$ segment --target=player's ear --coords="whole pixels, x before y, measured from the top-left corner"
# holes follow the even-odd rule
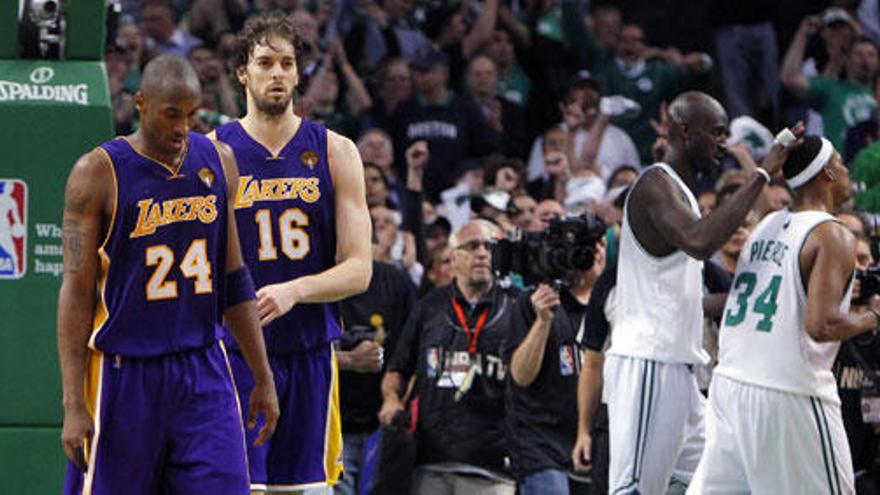
[[[136,108],[139,113],[142,114],[144,113],[145,103],[145,99],[142,90],[138,90],[135,95],[134,98]]]
[[[235,72],[236,72],[236,76],[239,82],[242,86],[246,86],[247,82],[247,77],[246,66],[242,65],[237,68]]]
[[[835,173],[830,166],[826,166],[823,168],[823,172],[826,178],[829,182],[833,182],[836,181],[836,175]]]

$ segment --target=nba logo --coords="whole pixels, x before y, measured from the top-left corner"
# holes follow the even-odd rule
[[[24,181],[17,179],[0,179],[0,279],[18,279],[24,276],[26,267],[27,201],[27,189]]]
[[[574,352],[572,346],[568,345],[561,345],[559,349],[560,369],[561,376],[570,376],[575,374],[576,368],[574,357]]]

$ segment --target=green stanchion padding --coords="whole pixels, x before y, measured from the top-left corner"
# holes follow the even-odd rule
[[[18,34],[18,20],[19,0],[0,0],[0,59],[12,59],[17,58]]]
[[[67,12],[67,28],[65,52],[65,58],[69,60],[102,60],[106,25],[106,2],[98,1],[68,0],[66,4]]]
[[[0,428],[0,485],[4,494],[61,494],[66,466],[66,458],[61,447],[59,428]]]
[[[0,150],[0,185],[0,292],[0,405],[0,425],[59,425],[61,420],[61,398],[56,341],[56,316],[57,296],[62,274],[61,226],[64,188],[69,170],[78,157],[113,136],[112,116],[104,67],[102,62],[51,62],[34,60],[0,61]]]

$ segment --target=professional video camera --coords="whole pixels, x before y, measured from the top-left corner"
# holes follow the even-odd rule
[[[566,217],[552,220],[545,231],[524,234],[518,239],[503,239],[497,243],[493,251],[493,268],[500,278],[512,272],[521,275],[526,286],[533,286],[539,283],[551,283],[557,289],[570,283],[573,273],[589,270],[595,261],[595,244],[605,235],[606,225],[594,214],[586,214],[575,217]]]
[[[20,49],[22,58],[35,59],[63,59],[65,40],[66,18],[63,0],[25,0],[19,13],[20,35]]]

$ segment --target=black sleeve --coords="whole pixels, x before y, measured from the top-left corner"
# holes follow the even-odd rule
[[[529,331],[536,318],[535,312],[532,306],[530,298],[532,291],[528,291],[522,293],[518,296],[514,305],[508,313],[508,319],[507,332],[501,346],[500,355],[503,362],[508,366],[513,354],[528,334]]]
[[[610,325],[606,317],[604,309],[610,292],[616,285],[617,266],[613,266],[606,269],[600,276],[593,289],[591,297],[586,309],[584,333],[580,345],[594,351],[601,352],[610,333]]]
[[[479,108],[472,100],[468,99],[465,113],[471,133],[470,146],[470,157],[475,158],[487,156],[499,150],[500,143],[500,137],[487,121]]]
[[[391,359],[388,363],[387,370],[398,372],[407,377],[412,376],[416,370],[420,335],[422,327],[423,313],[422,302],[416,304],[415,308],[407,320],[401,333],[399,341],[395,344],[395,348]]]
[[[729,292],[732,284],[732,277],[718,264],[710,260],[706,260],[704,264],[704,285],[709,293],[724,293]]]
[[[393,274],[390,278],[389,282],[392,286],[391,295],[398,304],[394,305],[396,313],[394,320],[396,322],[400,322],[401,327],[389,332],[384,347],[385,352],[387,356],[394,356],[397,345],[406,327],[406,323],[415,303],[415,288],[407,274],[401,269],[394,267]]]
[[[415,191],[405,188],[401,206],[402,214],[402,229],[413,234],[415,239],[417,259],[420,263],[425,264],[428,256],[422,219],[422,203],[424,196],[422,192]]]

